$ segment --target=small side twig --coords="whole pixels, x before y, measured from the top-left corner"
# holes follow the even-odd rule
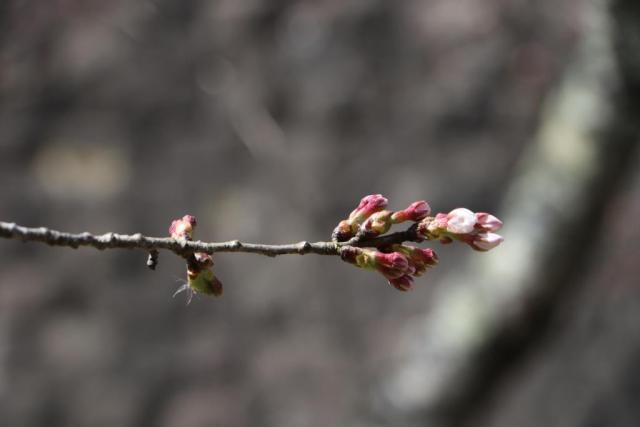
[[[158,262],[159,253],[156,249],[152,249],[149,251],[149,255],[146,263],[148,268],[152,270],[155,270],[157,266]]]

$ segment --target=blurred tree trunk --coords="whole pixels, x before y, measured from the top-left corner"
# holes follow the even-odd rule
[[[616,0],[609,2],[595,0],[586,2],[583,33],[572,64],[544,109],[535,142],[524,156],[500,212],[505,224],[505,243],[501,250],[471,260],[467,269],[443,283],[434,303],[435,309],[415,323],[406,337],[407,347],[381,388],[380,416],[396,425],[479,425],[478,415],[487,411],[493,399],[500,399],[502,387],[507,389],[514,374],[553,337],[571,335],[556,322],[558,314],[566,310],[577,296],[591,288],[584,288],[585,273],[604,256],[598,242],[606,209],[633,168],[639,135],[640,111],[640,4],[635,0]],[[588,425],[583,417],[556,418],[556,423],[541,420],[532,409],[527,425]],[[542,413],[553,411],[543,392],[535,408]],[[623,352],[640,348],[636,339],[620,343]],[[503,425],[524,425],[523,420],[517,419]],[[613,425],[616,421],[609,419],[604,425]],[[498,404],[492,412],[501,413]],[[605,245],[617,244],[606,240]]]

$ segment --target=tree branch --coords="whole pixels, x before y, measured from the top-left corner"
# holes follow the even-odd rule
[[[408,241],[416,242],[422,240],[417,234],[414,226],[406,230],[379,237],[345,242],[314,242],[302,241],[297,243],[278,245],[271,245],[255,243],[246,243],[236,240],[224,242],[216,242],[210,243],[199,241],[176,240],[170,237],[149,237],[138,233],[131,235],[116,234],[111,232],[100,235],[96,235],[86,232],[74,234],[50,229],[45,227],[31,228],[0,221],[0,237],[25,241],[41,242],[54,246],[63,246],[77,248],[82,246],[93,247],[100,250],[120,248],[133,249],[142,249],[150,252],[162,249],[171,251],[180,256],[185,257],[195,252],[202,252],[210,254],[218,252],[241,252],[258,254],[273,257],[286,254],[297,254],[302,255],[310,253],[321,255],[339,255],[342,248],[350,246],[379,248]]]

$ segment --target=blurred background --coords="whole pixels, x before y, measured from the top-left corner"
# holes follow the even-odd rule
[[[522,0],[172,1],[3,0],[0,4],[0,220],[63,230],[167,235],[170,221],[188,212],[198,217],[197,238],[208,241],[239,240],[267,243],[328,240],[333,227],[368,193],[384,193],[395,210],[425,198],[438,213],[462,206],[503,218],[505,243],[490,253],[475,253],[460,245],[436,246],[442,262],[405,294],[395,291],[378,275],[353,268],[334,257],[290,255],[272,259],[246,254],[217,254],[216,271],[226,287],[222,300],[198,297],[187,307],[183,297],[170,298],[185,275],[184,261],[163,252],[156,272],[146,269],[144,251],[53,248],[39,244],[0,240],[0,423],[4,426],[483,426],[637,426],[640,421],[640,226],[640,159],[637,152],[640,92],[640,7],[632,0]]]

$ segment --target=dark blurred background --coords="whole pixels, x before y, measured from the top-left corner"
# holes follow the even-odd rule
[[[0,240],[0,424],[4,426],[459,426],[637,426],[640,421],[640,265],[640,175],[637,170],[640,14],[633,0],[505,0],[143,1],[5,0],[0,3],[0,220],[64,230],[166,235],[171,220],[189,212],[198,218],[197,238],[208,241],[239,240],[267,243],[328,240],[332,229],[366,193],[384,193],[396,209],[425,198],[437,213],[461,206],[494,213],[505,221],[505,243],[488,255],[457,246],[437,247],[442,261],[407,294],[398,293],[379,276],[353,268],[334,257],[286,256],[271,259],[245,254],[217,254],[215,270],[226,286],[222,300],[198,297],[187,307],[183,297],[170,298],[185,274],[183,260],[163,252],[156,272],[147,270],[145,252],[78,250]]]

